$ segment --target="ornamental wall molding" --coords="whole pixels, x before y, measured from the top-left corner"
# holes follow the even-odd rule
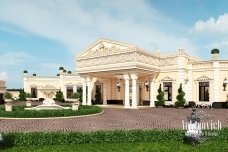
[[[176,80],[171,78],[172,77],[167,76],[165,77],[162,79],[161,78],[161,82],[171,82]]]
[[[136,52],[130,52],[132,53],[122,54],[110,55],[110,56],[94,58],[83,60],[79,60],[77,64],[77,65],[78,70],[80,68],[90,67],[97,66],[110,65],[120,63],[124,63],[128,64],[130,61],[130,63],[135,62],[145,63],[149,65],[152,65],[158,67],[160,62],[158,58],[150,56],[147,56],[144,54]]]
[[[50,84],[48,84],[44,86],[41,86],[37,89],[42,90],[58,90],[56,87]]]
[[[200,77],[195,80],[196,81],[209,81],[214,80],[204,75]]]
[[[143,69],[149,71],[159,71],[159,68],[157,66],[151,65],[146,64],[142,63],[126,62],[128,63],[119,63],[108,65],[102,65],[89,67],[77,68],[78,73],[82,74],[83,73],[95,72],[108,71],[116,71],[130,69],[134,69],[138,68],[139,69]]]

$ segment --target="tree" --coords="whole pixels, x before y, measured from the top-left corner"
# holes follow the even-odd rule
[[[159,101],[155,102],[156,107],[157,106],[163,106],[165,102],[164,95],[164,93],[161,88],[161,83],[158,90],[157,100]]]
[[[56,91],[56,94],[54,100],[60,102],[64,102],[64,97],[62,92],[61,91],[60,89],[57,93]]]
[[[78,88],[77,93],[78,98],[81,103],[82,101],[82,88]]]
[[[95,98],[95,102],[96,104],[100,104],[101,102],[101,93],[99,88],[97,88],[96,91]]]
[[[26,101],[26,93],[24,91],[20,91],[19,97],[19,101]]]
[[[180,107],[184,107],[185,103],[186,103],[186,99],[184,98],[185,94],[185,93],[182,89],[182,83],[181,83],[179,88],[178,91],[178,95],[176,97],[177,101],[175,102],[175,106]]]

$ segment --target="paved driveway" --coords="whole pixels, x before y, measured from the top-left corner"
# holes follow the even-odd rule
[[[84,117],[72,118],[48,119],[24,120],[26,119],[20,120],[10,120],[0,119],[0,132],[6,132],[4,131],[10,132],[14,131],[18,132],[41,131],[87,131],[102,130],[125,129],[144,129],[167,128],[182,128],[181,120],[186,120],[186,117],[191,113],[190,109],[163,108],[149,108],[134,110],[127,109],[107,108],[103,108],[104,112],[100,115]],[[215,109],[211,110],[207,109],[197,109],[198,112],[202,110],[208,114],[212,116],[208,121],[212,120],[215,121],[220,120],[222,124],[222,127],[228,127],[228,109]]]

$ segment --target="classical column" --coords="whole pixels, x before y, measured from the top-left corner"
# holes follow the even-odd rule
[[[209,86],[211,90],[212,88],[213,90],[213,94],[214,92],[213,97],[213,101],[211,102],[219,102],[220,100],[220,95],[219,97],[220,93],[220,85],[223,85],[219,83],[220,81],[220,73],[219,69],[220,65],[219,62],[215,61],[213,63],[213,75],[214,81],[213,86]]]
[[[77,92],[77,85],[73,85],[73,93]]]
[[[138,75],[136,74],[131,74],[132,84],[132,108],[137,108],[137,94],[136,90],[137,82],[136,84],[138,77]]]
[[[125,85],[125,99],[124,106],[125,108],[129,108],[130,107],[129,96],[129,76],[128,75],[124,75]]]
[[[92,93],[91,86],[91,79],[90,78],[86,78],[87,82],[87,90],[88,88],[87,95],[87,105],[92,105],[91,100],[91,91]]]
[[[84,78],[83,85],[83,94],[82,101],[82,105],[86,105],[86,80]]]
[[[106,83],[103,83],[103,105],[107,105],[106,92]]]
[[[156,88],[154,87],[156,87],[155,83],[155,79],[152,79],[150,83],[150,107],[155,107],[155,98]]]

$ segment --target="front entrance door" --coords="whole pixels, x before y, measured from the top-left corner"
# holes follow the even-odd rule
[[[139,105],[140,105],[144,104],[142,102],[142,87],[143,86],[139,85],[139,98],[138,96]]]
[[[102,85],[100,84],[96,84],[95,93],[95,104],[103,104],[102,95]]]

